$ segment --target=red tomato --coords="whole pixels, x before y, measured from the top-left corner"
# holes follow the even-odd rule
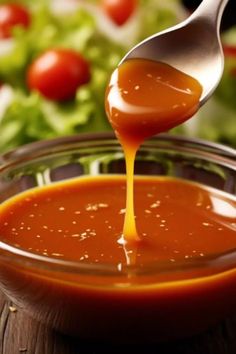
[[[226,46],[226,44],[223,48],[225,56],[228,57],[235,57],[236,59],[236,46]]]
[[[78,87],[90,81],[90,70],[88,62],[77,52],[69,49],[51,49],[40,56],[32,63],[28,70],[27,79],[28,86],[31,90],[35,90],[39,92],[48,99],[53,100],[60,101],[72,99],[74,96]]]
[[[101,3],[102,7],[106,13],[116,24],[120,26],[124,24],[130,17],[134,12],[137,7],[137,0],[101,0]]]
[[[27,9],[21,5],[17,4],[2,4],[4,5],[0,5],[0,39],[7,38],[11,37],[12,31],[12,29],[16,26],[21,26],[27,28],[29,27],[31,21],[31,17]]]
[[[229,58],[231,57],[232,58],[236,60],[236,46],[225,46],[223,47],[224,53],[224,55]],[[236,78],[236,68],[235,66],[232,70],[231,68],[230,74],[234,77]]]

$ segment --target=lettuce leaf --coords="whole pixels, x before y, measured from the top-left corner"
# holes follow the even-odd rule
[[[31,8],[32,14],[32,26],[28,29],[16,28],[14,32],[14,49],[4,56],[0,56],[0,81],[9,85],[13,88],[14,93],[12,102],[5,111],[4,115],[0,119],[0,152],[2,152],[32,141],[66,135],[77,134],[83,132],[103,131],[111,129],[108,123],[104,110],[104,96],[107,83],[112,72],[128,49],[125,43],[118,44],[97,29],[96,14],[82,8],[69,14],[59,15],[53,14],[50,7],[50,1],[40,0],[33,2],[29,0],[18,1],[25,4]],[[31,62],[42,52],[54,47],[72,48],[79,51],[91,63],[91,81],[86,85],[78,89],[75,99],[65,103],[59,103],[48,101],[41,96],[28,90],[26,82],[27,69]],[[134,43],[177,22],[179,18],[182,7],[179,0],[170,0],[168,5],[159,0],[140,0],[140,10],[137,15],[137,24],[139,29]],[[118,27],[112,29],[119,31]]]

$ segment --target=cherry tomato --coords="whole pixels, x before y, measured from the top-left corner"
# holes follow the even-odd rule
[[[12,29],[16,26],[21,26],[25,28],[28,28],[30,24],[31,20],[31,18],[30,14],[26,8],[21,5],[17,4],[4,4],[0,5],[0,39],[7,38],[11,37],[12,33]]]
[[[224,53],[225,56],[229,58],[232,58],[236,60],[236,46],[228,46],[228,45],[223,47]],[[231,69],[230,73],[235,79],[236,77],[236,67],[235,67]]]
[[[90,78],[90,72],[89,63],[83,58],[81,54],[69,49],[51,49],[44,53],[35,60],[28,69],[27,78],[28,87],[32,90],[35,90],[39,92],[48,99],[53,100],[60,101],[72,99],[80,86],[89,82]]]
[[[225,56],[228,57],[235,57],[236,59],[236,46],[231,46],[225,45],[223,48]]]
[[[137,0],[101,0],[101,5],[105,12],[116,24],[120,26],[124,24],[130,17],[134,12],[137,7]]]

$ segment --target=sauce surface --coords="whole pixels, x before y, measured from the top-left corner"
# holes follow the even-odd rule
[[[142,238],[140,234],[136,229],[136,225],[134,215],[133,184],[134,161],[137,150],[144,139],[148,138],[156,134],[170,129],[180,124],[190,118],[199,109],[199,102],[202,92],[202,88],[198,81],[193,78],[166,64],[154,61],[141,59],[132,59],[126,61],[115,70],[111,78],[106,94],[105,105],[108,118],[124,150],[126,161],[127,180],[126,211],[123,234],[119,242],[124,244],[130,242],[140,241]]]
[[[213,189],[206,189],[197,184],[188,183],[177,179],[140,177],[135,180],[135,213],[137,217],[137,224],[143,242],[137,243],[137,247],[127,248],[117,242],[122,232],[125,209],[125,176],[105,176],[101,177],[81,178],[71,181],[34,189],[23,193],[2,204],[0,208],[1,219],[0,228],[1,240],[21,249],[42,255],[93,264],[113,264],[121,271],[123,265],[132,264],[141,267],[153,262],[165,261],[172,263],[178,261],[185,261],[191,258],[205,257],[211,254],[231,250],[236,247],[236,199],[231,199]]]

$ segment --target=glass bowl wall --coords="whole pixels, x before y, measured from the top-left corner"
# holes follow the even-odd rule
[[[163,263],[154,265],[146,269],[131,269],[141,279],[157,273],[157,284],[148,289],[140,283],[134,289],[118,286],[130,270],[124,268],[122,275],[115,268],[101,265],[87,265],[45,257],[21,250],[0,242],[0,286],[10,299],[37,319],[63,332],[84,337],[109,339],[114,338],[122,340],[159,340],[188,335],[201,331],[230,313],[236,304],[236,256],[235,249],[225,255],[218,254],[204,260],[195,260],[172,265]],[[112,134],[97,134],[64,138],[30,144],[0,157],[0,203],[19,193],[31,188],[85,175],[90,176],[125,173],[125,164],[123,152],[118,142]],[[165,135],[161,135],[144,143],[137,154],[135,169],[135,175],[171,176],[201,183],[236,196],[236,152],[232,149],[203,141]],[[229,272],[223,283],[214,282],[211,288],[198,287],[199,272],[207,278],[209,265],[213,268],[216,275]],[[190,271],[196,270],[196,279],[182,279],[180,272],[184,269],[186,275]],[[111,289],[103,288],[103,277],[110,277]],[[96,283],[90,284],[90,278],[98,277]],[[224,285],[224,294],[219,290]],[[186,292],[180,291],[186,286]],[[171,274],[175,274],[173,282]]]

